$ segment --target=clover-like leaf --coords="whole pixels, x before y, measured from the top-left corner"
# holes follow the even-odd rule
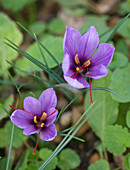
[[[9,105],[10,104],[12,104],[13,100],[13,95],[11,95],[3,102],[2,102],[4,107],[5,107],[8,112],[10,110]],[[7,117],[7,113],[5,113],[5,111],[3,109],[2,105],[0,105],[0,120],[6,117]]]
[[[74,169],[80,165],[80,159],[76,152],[71,149],[65,149],[60,153],[59,158],[58,165],[57,166],[62,170],[67,170]]]
[[[52,150],[46,149],[48,148],[44,148],[40,150],[39,153],[39,158],[43,160],[44,160],[45,162],[52,153]],[[56,168],[57,162],[57,157],[56,157],[43,169],[46,170],[51,170]],[[40,167],[43,163],[43,161],[41,162],[40,160],[39,165]]]
[[[111,94],[112,98],[116,101],[123,103],[128,102],[130,101],[130,75],[129,77],[130,69],[130,63],[125,67],[121,68],[117,68],[113,73],[111,77],[111,83],[110,88],[118,93],[121,97],[121,98],[116,96],[116,95]]]
[[[114,69],[118,67],[122,67],[127,65],[128,61],[128,59],[123,53],[119,52],[115,52],[113,59],[109,66],[110,69]]]
[[[92,129],[96,134],[96,135],[102,139],[104,130],[106,126],[112,124],[116,121],[118,113],[118,102],[114,101],[111,96],[110,93],[102,90],[93,90],[92,93],[93,101],[95,101],[95,103],[93,107],[92,107],[90,111],[88,111],[87,115],[89,115],[91,111],[92,115],[88,120],[88,122]],[[92,87],[103,87],[108,88],[110,83],[111,83],[111,74],[110,72],[107,76],[101,79],[97,80],[93,80],[92,83]],[[88,109],[90,101],[89,100],[90,97],[88,96],[90,95],[88,91],[85,97],[85,101],[84,106],[85,104],[85,109]]]
[[[45,31],[46,27],[45,23],[41,22],[42,21],[38,21],[36,22],[31,25],[30,25],[29,29],[31,32],[37,34],[35,35],[39,35]]]
[[[48,25],[48,29],[50,33],[56,34],[60,34],[64,32],[65,30],[65,25],[64,21],[59,18],[55,18],[51,20]]]
[[[125,170],[130,170],[130,153],[128,153],[124,158],[123,168],[125,168]]]
[[[119,28],[118,33],[124,37],[125,38],[129,38],[130,40],[130,31],[129,33],[130,29],[130,18],[129,18],[122,24],[123,25]]]
[[[5,69],[10,67],[10,65],[7,65],[6,60],[7,60],[11,61],[16,58],[18,53],[9,47],[5,44],[2,42],[6,40],[4,39],[7,38],[15,43],[15,44],[20,45],[20,42],[21,44],[23,38],[22,34],[17,27],[14,21],[13,21],[7,16],[3,13],[0,13],[0,24],[1,22],[0,27],[0,56],[1,56],[0,59],[0,66],[1,70],[0,75],[1,75],[3,70],[5,70]]]
[[[9,0],[11,1],[6,0],[2,0],[2,5],[4,8],[15,12],[20,10],[26,5],[28,5],[36,1],[34,0]]]
[[[127,125],[130,129],[130,109],[127,113],[126,120]]]
[[[53,55],[58,61],[60,63],[61,63],[64,55],[62,45],[62,38],[60,37],[56,37],[49,35],[45,36],[42,36],[40,40],[40,41]],[[36,70],[34,71],[38,71],[42,69],[40,68],[26,58],[24,57],[19,59],[18,59],[16,63],[16,66],[22,70],[30,72]],[[44,64],[45,64],[43,57],[38,46],[38,43],[36,42],[34,42],[29,48],[27,51],[28,53],[38,60]],[[49,67],[51,68],[57,66],[57,64],[45,50],[41,47],[40,47],[48,64]],[[17,70],[17,73],[22,74],[21,72]]]
[[[89,166],[88,169],[89,170],[110,170],[108,162],[105,160],[101,160],[97,161]]]
[[[1,128],[0,131],[0,141],[3,141],[1,142],[0,143],[0,148],[2,148],[8,146],[10,143],[12,128],[11,129],[12,125],[12,123],[13,122],[9,121],[5,124],[4,128]],[[21,145],[23,141],[27,139],[27,136],[23,135],[22,130],[15,126],[14,131],[13,143],[13,147],[17,147],[16,148],[20,146]]]
[[[104,131],[103,140],[103,142],[105,146],[109,152],[114,154],[115,155],[120,155],[124,153],[126,149],[126,147],[130,147],[130,133],[129,133],[127,128],[122,128],[122,126],[118,125],[110,125],[106,127]]]

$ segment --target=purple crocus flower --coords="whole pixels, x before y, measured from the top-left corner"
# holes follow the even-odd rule
[[[24,99],[24,110],[18,109],[10,105],[11,108],[16,109],[12,114],[11,117],[11,121],[17,126],[22,129],[24,129],[23,132],[24,135],[30,135],[39,132],[39,133],[35,149],[33,153],[34,155],[38,144],[39,138],[46,141],[50,141],[54,139],[57,134],[57,132],[54,122],[56,119],[58,112],[55,108],[57,103],[57,98],[55,93],[53,89],[51,88],[48,89],[44,91],[43,91],[38,100],[36,98],[29,96]]]
[[[62,66],[63,71],[65,80],[72,86],[79,89],[87,87],[90,87],[90,92],[91,102],[89,103],[92,103],[91,87],[91,83],[90,78],[96,79],[100,79],[108,74],[108,69],[106,68],[110,63],[112,59],[114,51],[114,47],[112,45],[105,43],[101,43],[99,46],[99,37],[97,32],[93,25],[91,26],[86,33],[82,36],[78,31],[74,29],[67,25],[66,30],[64,37],[63,44],[64,54],[65,54],[63,59]],[[89,83],[86,81],[85,77],[89,77]]]

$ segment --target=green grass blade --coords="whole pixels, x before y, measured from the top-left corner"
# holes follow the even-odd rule
[[[5,107],[0,103],[0,105],[1,105],[3,109],[10,118],[10,115]]]
[[[73,139],[75,139],[81,142],[85,142],[85,140],[75,136],[73,136]],[[59,136],[66,136],[66,134],[56,134]],[[69,136],[70,136],[70,135],[69,134]]]
[[[8,170],[9,166],[9,164],[11,152],[13,140],[14,130],[14,124],[12,124],[12,128],[11,137],[9,150],[7,162],[6,166],[6,170]]]
[[[85,120],[84,118],[83,122],[82,119],[86,116],[86,114],[91,108],[95,103],[92,105],[87,109],[76,123],[76,126],[78,126],[75,131],[72,133],[72,131],[73,131],[75,127],[70,130],[63,139],[57,147],[50,156],[43,164],[38,170],[40,170],[44,169],[53,158],[65,147],[77,132],[88,119],[92,114],[89,114]],[[82,123],[80,125],[79,123],[81,122],[82,121]],[[70,135],[71,133],[73,134],[71,135]],[[79,126],[77,125],[79,124]]]
[[[18,22],[17,22],[19,26],[20,26],[30,35],[39,43],[50,56],[56,63],[59,67],[60,69],[61,67],[58,61],[57,60],[51,53],[39,40],[28,30],[21,24]]]
[[[45,68],[46,66],[42,64],[44,63],[42,63],[34,58],[35,57],[30,56],[27,52],[27,55],[23,53],[25,52],[26,54],[25,50],[24,52],[22,52],[18,49],[9,44],[10,43],[5,42],[5,44],[6,44],[13,49],[18,52],[22,55],[28,59],[40,68],[49,74],[53,77],[54,77],[55,80],[59,83],[64,82],[62,78],[58,77],[58,74],[53,75],[53,73],[51,73],[52,71],[50,73],[50,69],[49,71]]]
[[[120,27],[130,15],[130,13],[118,24],[112,33],[106,41],[107,44],[110,40],[111,40],[113,36]]]
[[[75,98],[70,101],[70,102],[65,108],[61,109],[60,113],[59,113],[55,122],[57,122],[57,121],[62,113],[75,101],[79,98],[76,97]]]

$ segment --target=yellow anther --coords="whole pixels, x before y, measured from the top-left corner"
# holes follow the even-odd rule
[[[76,67],[76,71],[79,71],[80,70],[79,67]]]
[[[40,120],[44,120],[46,118],[47,114],[48,113],[43,112],[42,116],[41,116]]]
[[[41,129],[44,125],[44,123],[41,123],[40,125]]]
[[[37,120],[37,116],[34,116],[34,123],[38,123]]]
[[[83,65],[86,67],[87,67],[91,64],[90,60],[86,60],[88,61],[85,61]]]
[[[78,56],[78,54],[75,55],[75,60],[76,64],[79,64],[80,62]]]

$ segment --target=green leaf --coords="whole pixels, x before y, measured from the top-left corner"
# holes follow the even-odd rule
[[[12,104],[13,102],[13,97],[14,99],[13,95],[10,95],[3,103],[3,105],[6,109],[8,112],[10,109],[9,104]],[[2,105],[0,105],[0,120],[6,117],[7,117],[7,113],[5,113],[5,111],[3,109]]]
[[[128,58],[122,53],[118,52],[115,52],[113,58],[113,59],[109,66],[110,69],[114,69],[120,67],[126,66],[128,62]]]
[[[27,160],[29,152],[27,151],[22,163],[22,164],[19,168],[19,170],[25,170],[27,167],[27,161],[29,160]]]
[[[120,2],[120,6],[119,13],[121,15],[125,15],[129,13],[130,11],[130,5],[129,7],[127,2],[122,2],[121,4]]]
[[[57,58],[59,63],[61,63],[64,55],[62,45],[62,38],[58,37],[54,37],[50,35],[44,38],[44,36],[40,39],[41,43],[43,43],[46,47],[47,48],[48,48],[55,57],[56,58]],[[22,70],[30,72],[35,70],[36,71],[42,70],[26,58],[24,57],[20,59],[18,59],[16,63],[17,67],[21,68]],[[45,63],[40,52],[37,42],[35,42],[29,47],[30,48],[26,51],[35,58],[37,59],[44,64],[45,64]],[[44,55],[50,69],[51,68],[57,66],[56,62],[54,61],[44,49],[42,49]],[[21,74],[22,73],[17,70],[17,73]]]
[[[97,161],[88,167],[88,170],[110,170],[108,162],[105,160],[100,160],[98,161]]]
[[[119,29],[118,32],[119,34],[125,38],[129,38],[130,40],[130,18],[128,18]]]
[[[108,16],[103,16],[89,15],[88,17],[87,15],[85,22],[83,26],[80,30],[81,34],[82,34],[86,33],[90,26],[93,25],[96,29],[97,30],[99,35],[100,35],[109,30],[109,28],[107,26],[106,22],[108,18]],[[103,38],[100,39],[100,42],[105,42],[105,41],[111,33],[113,31],[110,31],[110,32],[104,35]]]
[[[13,50],[5,44],[2,42],[6,39],[4,38],[7,38],[11,40],[18,45],[22,42],[23,38],[22,34],[18,29],[15,23],[15,22],[8,18],[9,17],[4,14],[5,13],[0,13],[0,48],[1,46],[0,51],[0,68],[2,68],[2,70],[0,71],[4,71],[6,69],[4,68],[9,68],[10,65],[7,65],[6,60],[12,61],[12,60],[16,58],[18,53],[17,52]],[[0,72],[0,76],[2,73],[2,72]]]
[[[116,52],[118,52],[123,53],[126,57],[128,54],[128,47],[124,39],[120,39],[116,44],[115,46]]]
[[[105,146],[109,152],[115,155],[120,155],[124,153],[126,149],[126,147],[130,147],[130,133],[129,133],[127,128],[122,128],[122,126],[118,125],[113,126],[111,125],[109,126],[107,126],[104,131],[103,140],[103,142]]]
[[[45,161],[46,161],[48,157],[52,154],[52,150],[46,149],[48,148],[44,148],[40,150],[39,153],[39,158],[40,158]],[[56,157],[43,169],[46,170],[51,170],[56,168],[57,162],[57,157]],[[39,166],[43,164],[43,162],[40,162]]]
[[[0,131],[0,141],[3,141],[1,142],[0,143],[0,148],[2,148],[8,146],[10,143],[11,133],[12,129],[10,128],[12,123],[13,122],[9,121],[5,124],[4,128],[1,128]],[[17,147],[16,148],[20,146],[25,139],[26,139],[28,138],[24,135],[23,134],[21,130],[22,129],[20,129],[17,127],[15,127],[14,132],[13,143],[13,147]]]
[[[123,127],[127,127],[126,121],[126,117],[128,109],[129,109],[130,103],[120,103],[119,106],[119,111],[117,119],[115,123],[116,124],[118,124],[122,126]]]
[[[118,112],[118,103],[112,99],[112,98],[109,92],[97,90],[93,90],[92,93],[93,100],[95,103],[96,104],[92,107],[91,112],[93,114],[88,120],[88,122],[91,127],[96,134],[96,135],[102,139],[103,135],[104,129],[107,125],[112,124],[116,121],[117,116]],[[111,80],[111,74],[110,72],[107,76],[101,79],[97,80],[93,80],[92,83],[92,87],[103,87],[108,88],[109,84],[111,83],[110,78]],[[88,92],[85,97],[85,108],[86,110],[89,106],[90,101],[89,100],[90,96],[89,92]],[[90,111],[87,113],[90,114]]]
[[[39,35],[45,31],[46,27],[45,23],[38,21],[36,22],[31,25],[30,26],[29,28],[30,32],[35,33],[37,35]]]
[[[7,158],[4,158],[0,159],[0,170],[5,170],[6,168]],[[10,159],[10,162],[8,170],[11,170],[12,165],[12,161]],[[2,142],[3,142],[3,141],[2,140]]]
[[[27,159],[33,161],[38,159],[39,155],[38,151],[36,149],[35,155],[32,154],[34,150],[34,148],[31,148],[27,151],[29,152],[28,155]]]
[[[130,109],[127,113],[126,120],[127,125],[130,129]]]
[[[48,29],[50,33],[57,34],[62,34],[65,30],[65,25],[64,21],[59,18],[55,18],[51,20],[48,25]]]
[[[124,157],[123,169],[124,167],[125,169],[126,170],[130,170],[130,153],[128,154]]]
[[[75,7],[79,5],[86,5],[86,1],[84,0],[55,0],[63,6],[66,7]]]
[[[110,88],[115,91],[121,96],[123,97],[120,98],[112,94],[111,95],[114,100],[119,102],[126,103],[124,102],[129,102],[130,100],[130,75],[129,77],[130,69],[130,62],[126,67],[122,68],[117,68],[113,73],[111,77],[111,83]]]
[[[59,158],[58,165],[57,166],[62,170],[67,170],[74,169],[80,165],[80,159],[76,152],[71,149],[66,149],[62,150],[63,151],[59,154]]]
[[[2,0],[1,2],[3,7],[6,9],[10,10],[15,12],[20,10],[26,5],[28,5],[36,1],[37,0],[9,0],[11,1],[6,0]]]

